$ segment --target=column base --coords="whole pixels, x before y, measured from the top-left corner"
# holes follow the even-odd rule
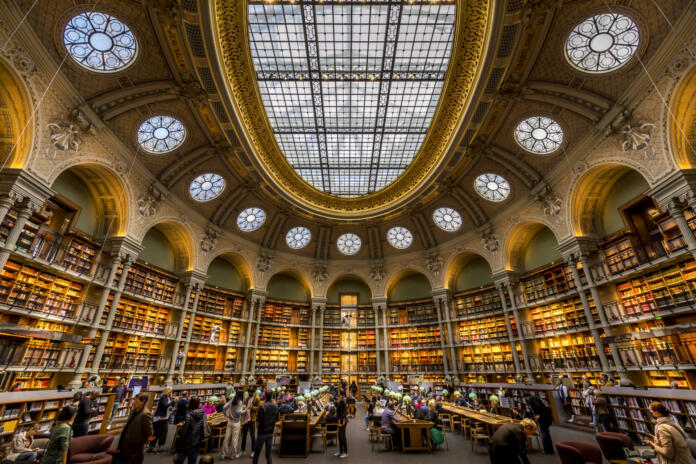
[[[67,387],[70,389],[77,389],[81,388],[82,384],[82,373],[76,373],[72,380],[68,383]]]
[[[617,372],[619,376],[619,382],[621,387],[633,387],[634,385],[632,381],[630,380],[625,371],[621,371]]]

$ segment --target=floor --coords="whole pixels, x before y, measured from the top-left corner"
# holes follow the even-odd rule
[[[486,449],[483,445],[479,447],[477,453],[472,453],[470,441],[458,433],[447,433],[447,438],[449,445],[449,450],[442,449],[434,452],[430,455],[418,453],[406,454],[380,450],[376,446],[373,452],[368,441],[363,418],[362,405],[358,405],[358,416],[349,422],[347,432],[349,457],[341,460],[333,456],[338,450],[337,446],[329,446],[325,454],[321,452],[321,440],[314,441],[314,449],[320,451],[313,451],[307,459],[313,463],[362,462],[392,464],[398,459],[399,464],[421,463],[425,460],[432,459],[439,464],[460,464],[464,461],[468,464],[489,464],[489,460]],[[554,442],[565,440],[576,440],[593,441],[592,434],[554,426],[551,429]],[[557,455],[547,455],[536,451],[528,455],[532,464],[556,464],[560,462]],[[171,464],[173,456],[169,453],[153,455],[149,454],[145,456],[145,464]],[[213,454],[216,464],[224,462],[231,464],[251,464],[251,460],[247,455],[236,460],[223,461],[219,460],[219,452],[215,450]],[[273,463],[288,463],[296,464],[303,461],[296,459],[282,459],[277,456],[277,450],[274,450]],[[172,441],[173,429],[167,438]],[[265,462],[265,454],[260,459],[261,464]]]

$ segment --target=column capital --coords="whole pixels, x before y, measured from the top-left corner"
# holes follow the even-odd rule
[[[143,249],[140,243],[130,237],[124,236],[108,237],[105,242],[104,251],[113,256],[118,256],[125,261],[134,262]]]
[[[262,305],[265,301],[266,295],[266,291],[264,290],[252,288],[248,290],[248,297],[250,301],[250,302],[255,303],[253,302],[258,302]]]
[[[386,309],[388,299],[385,297],[378,297],[376,298],[372,298],[371,300],[373,309],[376,311],[382,310]]]
[[[197,290],[202,289],[209,276],[203,272],[194,269],[194,270],[187,271],[181,274],[181,280],[185,285],[188,284],[193,286]]]
[[[598,250],[598,242],[596,239],[589,237],[572,236],[561,241],[558,245],[558,250],[559,252],[567,263],[572,262],[576,262],[580,260],[584,257],[588,256],[594,253]]]
[[[323,297],[312,297],[311,300],[311,306],[314,311],[324,311],[326,308],[327,302],[327,298]]]
[[[55,195],[54,191],[40,179],[28,171],[21,169],[9,169],[5,168],[0,176],[0,195],[6,195],[17,201],[27,201],[32,204],[35,208],[40,209],[46,200]]]
[[[680,203],[690,205],[693,209],[696,205],[696,169],[683,169],[672,173],[659,181],[650,189],[646,193],[655,200],[661,210],[665,211],[669,211],[669,204],[675,200]]]
[[[495,273],[491,276],[496,288],[505,287],[505,286],[510,287],[515,284],[519,283],[519,275],[517,272],[509,270],[503,270]]]
[[[434,289],[432,292],[432,296],[435,303],[440,303],[438,302],[443,301],[445,305],[450,299],[451,295],[449,289],[445,288],[440,288],[438,289]]]

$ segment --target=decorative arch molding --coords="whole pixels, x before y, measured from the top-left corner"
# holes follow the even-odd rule
[[[201,263],[207,275],[211,263],[217,259],[222,259],[228,262],[234,266],[242,277],[244,286],[247,290],[254,287],[254,277],[251,265],[249,264],[249,260],[235,249],[230,248],[228,249],[222,249],[217,252],[206,257],[203,263]]]
[[[4,122],[0,127],[0,161],[3,167],[9,168],[22,169],[26,167],[31,156],[35,129],[35,124],[32,106],[31,94],[23,80],[6,61],[0,58],[0,115]]]
[[[56,179],[64,172],[74,172],[79,178],[83,180],[97,206],[98,212],[97,221],[99,225],[97,238],[106,238],[110,236],[122,236],[126,234],[129,226],[130,206],[133,202],[128,182],[108,164],[97,158],[86,160],[66,160],[55,167],[48,177],[49,185],[53,185]]]
[[[559,231],[555,229],[554,225],[537,217],[538,218],[523,218],[517,223],[511,226],[505,235],[505,247],[504,251],[505,269],[516,271],[523,268],[524,253],[527,245],[532,237],[543,228],[548,228],[554,235],[558,242],[560,236]]]
[[[140,244],[149,230],[156,227],[169,240],[174,252],[176,261],[175,266],[177,272],[181,272],[193,270],[196,260],[196,256],[193,238],[194,235],[190,229],[177,218],[171,217],[160,217],[155,221],[143,227],[137,239]]]
[[[644,166],[630,159],[607,159],[594,162],[574,178],[569,187],[566,198],[567,223],[568,229],[576,236],[588,236],[593,237],[602,235],[602,227],[597,221],[598,215],[606,200],[610,186],[629,171],[634,171],[640,174],[652,188],[655,182]]]
[[[680,169],[695,168],[696,164],[696,65],[682,79],[677,85],[671,100],[668,127],[670,149],[677,165]]]
[[[470,249],[464,249],[450,255],[444,265],[445,272],[443,274],[443,287],[452,291],[462,269],[473,260],[480,258],[486,261],[493,271],[495,263],[490,260],[486,255],[481,253],[480,250]]]

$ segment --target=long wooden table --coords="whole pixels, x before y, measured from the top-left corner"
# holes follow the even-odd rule
[[[493,427],[498,427],[506,423],[514,422],[512,418],[504,416],[483,412],[477,411],[473,409],[455,406],[451,404],[443,403],[442,406],[443,410],[447,411],[453,414],[459,415],[474,420],[481,422]]]

